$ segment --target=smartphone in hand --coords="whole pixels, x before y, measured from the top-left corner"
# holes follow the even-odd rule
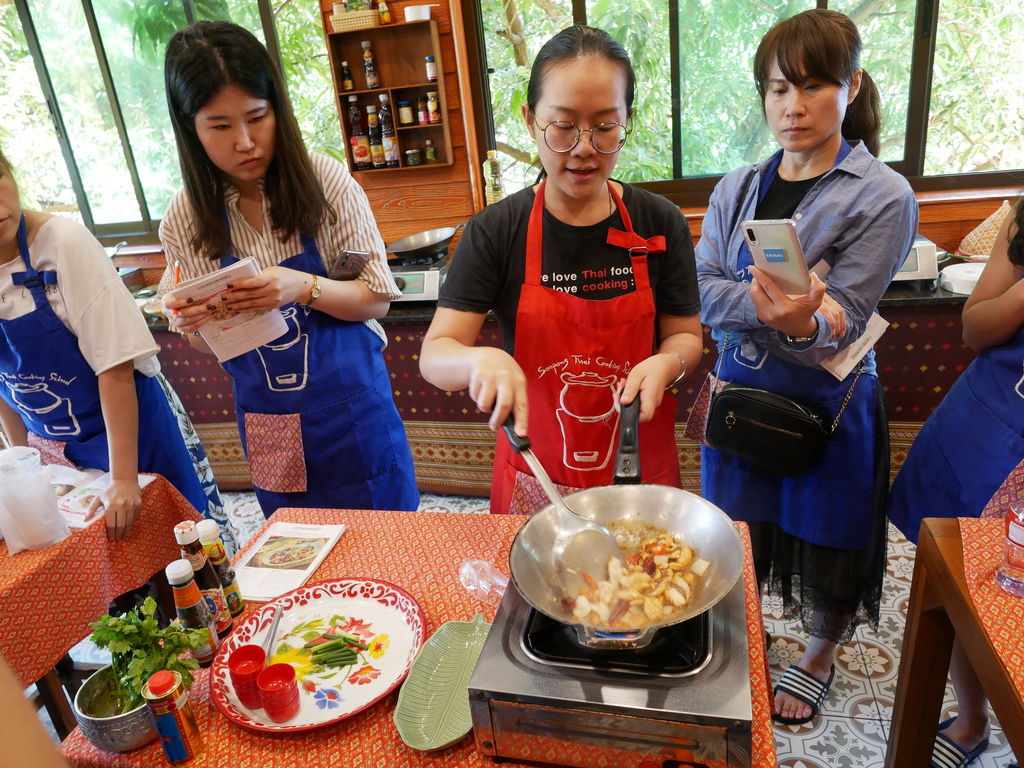
[[[365,251],[343,250],[335,264],[328,275],[328,279],[343,281],[356,279],[366,264],[370,257],[370,253]]]
[[[756,266],[770,276],[784,293],[791,296],[804,295],[810,291],[810,280],[808,268],[801,248],[794,221],[790,219],[776,220],[747,220],[742,222],[740,226]]]

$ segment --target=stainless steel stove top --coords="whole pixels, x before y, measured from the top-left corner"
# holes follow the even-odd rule
[[[491,756],[533,760],[575,766],[610,764],[622,766],[682,766],[703,764],[680,759],[680,755],[728,766],[750,766],[750,730],[752,714],[744,589],[742,580],[711,610],[710,655],[693,673],[668,676],[640,674],[568,664],[552,664],[539,660],[522,639],[532,611],[512,585],[508,587],[468,686],[477,748]]]

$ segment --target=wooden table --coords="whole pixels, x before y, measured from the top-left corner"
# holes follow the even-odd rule
[[[348,529],[312,577],[311,582],[343,577],[367,577],[392,582],[414,597],[424,612],[428,637],[447,620],[467,620],[479,612],[491,621],[496,607],[481,603],[460,585],[457,574],[464,558],[490,561],[507,573],[507,549],[526,516],[296,509],[280,509],[270,520],[319,524],[347,523]],[[273,734],[250,731],[229,721],[216,710],[209,698],[208,672],[202,670],[189,694],[207,750],[189,766],[274,766],[278,768],[306,768],[319,765],[379,766],[385,768],[428,766],[435,768],[488,768],[495,763],[477,751],[469,737],[445,749],[425,754],[404,745],[392,720],[397,692],[341,723],[301,733]],[[761,614],[748,544],[745,562],[745,580],[754,718],[752,741],[755,768],[774,768],[776,761],[771,727]],[[156,742],[134,752],[115,756],[94,748],[77,729],[61,746],[66,757],[79,768],[148,768],[165,763],[161,748]],[[526,766],[518,762],[506,762],[505,766]]]
[[[173,534],[173,525],[184,519],[202,519],[188,501],[165,479],[159,476],[142,490],[143,507],[127,535],[118,541],[109,540],[102,520],[82,529],[74,529],[69,537],[46,549],[9,554],[5,542],[0,542],[0,653],[25,687],[37,682],[40,696],[62,738],[77,725],[52,668],[90,632],[89,624],[107,612],[112,599],[141,585],[181,554]]]
[[[924,519],[917,551],[907,621],[902,649],[897,691],[885,768],[913,768],[928,766],[939,719],[954,635],[960,640],[972,662],[1012,749],[1018,757],[1024,756],[1024,688],[1015,683],[1004,659],[993,644],[969,592],[965,576],[963,543],[958,519],[930,518]],[[1001,520],[975,522],[1001,528]],[[998,561],[998,553],[990,552],[986,555],[993,561]],[[1019,666],[1024,660],[1017,658],[1011,662]]]

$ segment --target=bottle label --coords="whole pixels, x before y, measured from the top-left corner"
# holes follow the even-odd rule
[[[173,586],[173,594],[175,606],[181,609],[188,609],[202,601],[202,596],[194,580],[190,580],[187,584]]]
[[[202,544],[211,562],[216,566],[226,561],[226,552],[221,541],[218,539],[211,542]]]
[[[382,138],[383,156],[386,163],[397,165],[399,161],[399,150],[396,142],[393,137],[385,136]]]
[[[1012,519],[1007,519],[1007,541],[1019,547],[1024,547],[1024,524]]]
[[[203,569],[207,562],[207,553],[201,545],[197,551],[188,551],[182,547],[181,552],[182,557],[188,560],[192,567],[194,573]]]
[[[231,614],[228,608],[223,590],[219,587],[215,589],[202,590],[202,596],[206,604],[214,618],[217,633],[222,634],[230,629],[232,622]]]
[[[371,144],[370,149],[373,166],[380,167],[385,164],[383,146],[382,144]]]
[[[365,135],[358,135],[350,138],[350,145],[354,161],[357,166],[368,166],[371,162],[371,154],[369,138]]]
[[[224,596],[226,600],[228,609],[232,616],[237,616],[244,610],[245,604],[244,600],[240,592],[237,582],[233,581],[223,588]]]
[[[354,90],[354,84],[351,78],[345,78],[342,82],[343,91],[349,91]]]

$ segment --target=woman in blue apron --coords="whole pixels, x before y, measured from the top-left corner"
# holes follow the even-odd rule
[[[918,210],[908,183],[876,159],[879,125],[875,86],[859,66],[860,37],[851,20],[835,11],[811,10],[779,23],[764,37],[755,55],[754,71],[768,124],[782,149],[763,164],[738,169],[724,177],[712,195],[696,253],[703,320],[718,342],[721,379],[775,392],[814,408],[829,426],[843,412],[819,462],[803,477],[787,478],[705,446],[701,457],[702,493],[731,516],[750,523],[758,579],[798,606],[810,639],[799,663],[788,668],[776,689],[774,709],[777,721],[793,724],[813,720],[832,682],[837,644],[849,640],[858,619],[877,622],[885,555],[884,495],[889,468],[884,406],[871,351],[842,382],[818,366],[823,360],[857,340],[913,240]],[[813,275],[808,295],[788,297],[766,273],[754,267],[739,224],[746,219],[793,219],[808,265],[827,276],[824,282]]]
[[[1015,481],[1024,470],[1024,324],[1021,308],[1024,302],[1024,205],[1019,200],[1014,213],[1002,227],[984,270],[963,311],[964,340],[979,353],[924,424],[894,482],[889,501],[888,517],[912,541],[916,542],[923,517],[978,517],[1012,474]],[[955,643],[949,671],[958,702],[958,717],[941,724],[933,754],[933,766],[966,765],[988,747],[988,703],[961,644]],[[993,511],[1005,515],[1005,507]]]
[[[218,314],[281,309],[289,330],[273,341],[222,363],[232,377],[239,428],[257,498],[266,516],[282,506],[416,510],[419,499],[405,430],[392,398],[390,378],[383,359],[384,335],[375,319],[386,314],[390,299],[401,296],[384,260],[384,248],[364,194],[343,165],[323,156],[306,154],[279,72],[262,45],[248,30],[226,22],[200,22],[174,35],[167,48],[165,75],[172,122],[176,134],[186,188],[173,199],[160,228],[169,267],[161,286],[171,324],[197,349],[209,351],[197,332],[217,310]],[[216,305],[195,306],[165,294],[176,280],[197,277],[244,258],[253,258],[262,270],[259,276],[238,280]],[[346,248],[372,254],[357,280],[328,280],[329,272]]]
[[[127,533],[141,506],[138,471],[163,474],[198,510],[207,510],[207,498],[170,407],[156,376],[155,345],[142,317],[96,240],[75,221],[21,209],[18,191],[5,158],[0,153],[0,295],[3,307],[0,319],[0,422],[14,443],[37,445],[50,460],[111,472],[112,480],[93,509],[104,508],[107,529],[115,539]]]

